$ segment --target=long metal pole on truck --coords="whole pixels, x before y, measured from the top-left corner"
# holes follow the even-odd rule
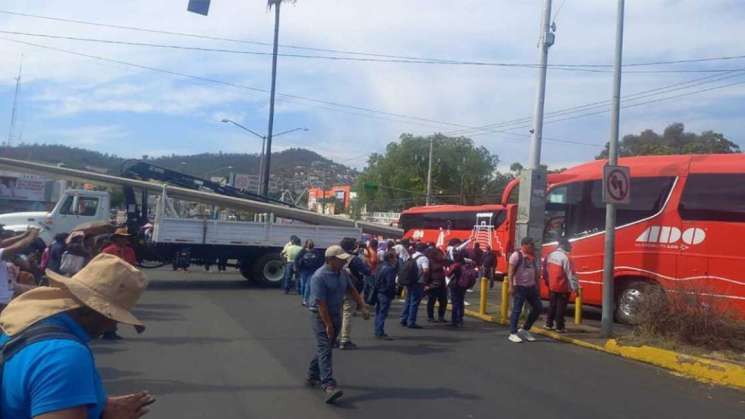
[[[549,48],[555,43],[555,36],[551,29],[551,18],[552,0],[545,0],[539,42],[539,58],[538,81],[531,139],[527,169],[521,172],[516,239],[517,244],[527,235],[539,243],[543,240],[545,201],[546,175],[540,166],[547,71],[548,56]]]
[[[613,320],[615,304],[614,291],[614,271],[616,212],[616,205],[609,202],[606,206],[606,222],[604,256],[603,283],[601,331],[602,337],[610,337],[613,332]],[[608,165],[615,166],[619,163],[617,152],[619,136],[621,88],[622,74],[623,42],[625,0],[618,0],[617,25],[615,51],[613,93]]]

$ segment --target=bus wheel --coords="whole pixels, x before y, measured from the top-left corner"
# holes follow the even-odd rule
[[[279,253],[269,253],[260,257],[254,262],[252,270],[252,279],[261,285],[277,288],[281,286],[285,271],[285,262]]]
[[[638,324],[643,320],[645,306],[650,303],[657,304],[655,300],[660,299],[659,303],[664,303],[661,298],[663,295],[661,288],[655,284],[643,281],[633,281],[627,283],[618,293],[615,314],[616,320],[622,323],[633,325]]]

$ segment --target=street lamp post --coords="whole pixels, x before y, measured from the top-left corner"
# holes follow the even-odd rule
[[[231,124],[255,136],[262,139],[262,146],[259,165],[259,181],[258,192],[265,197],[268,195],[268,187],[262,191],[262,187],[265,183],[268,184],[267,180],[269,175],[265,169],[269,167],[269,159],[270,149],[267,141],[269,136],[265,136],[241,124],[229,119],[222,119],[221,122]],[[299,131],[308,132],[309,128],[299,127],[274,134],[274,137],[276,137]]]

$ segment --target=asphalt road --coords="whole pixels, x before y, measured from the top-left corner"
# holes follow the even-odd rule
[[[238,275],[150,271],[151,284],[135,313],[147,323],[148,330],[139,336],[127,328],[120,332],[127,338],[119,342],[96,341],[93,345],[99,367],[110,395],[149,389],[157,398],[149,418],[365,418],[376,419],[415,418],[595,418],[745,418],[745,393],[699,383],[672,375],[664,370],[601,353],[542,338],[536,343],[512,344],[506,341],[507,329],[467,319],[465,328],[457,331],[438,325],[420,330],[402,329],[392,317],[386,330],[397,340],[383,343],[372,339],[372,324],[356,317],[352,336],[361,348],[355,351],[334,351],[335,375],[346,395],[334,407],[323,404],[321,390],[305,388],[303,380],[314,346],[308,314],[296,295],[284,296],[277,290],[252,287]],[[394,306],[392,316],[396,316],[400,306]]]

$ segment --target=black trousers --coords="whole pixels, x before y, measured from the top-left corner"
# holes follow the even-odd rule
[[[564,318],[570,294],[568,293],[560,293],[551,291],[550,294],[550,302],[546,324],[549,326],[553,326],[555,321],[556,325],[556,329],[561,330],[565,329],[565,320]]]
[[[434,319],[434,307],[436,301],[438,304],[438,319],[444,319],[448,301],[448,297],[447,288],[443,287],[438,288],[434,288],[430,289],[428,295],[427,310],[427,314],[429,319]]]

